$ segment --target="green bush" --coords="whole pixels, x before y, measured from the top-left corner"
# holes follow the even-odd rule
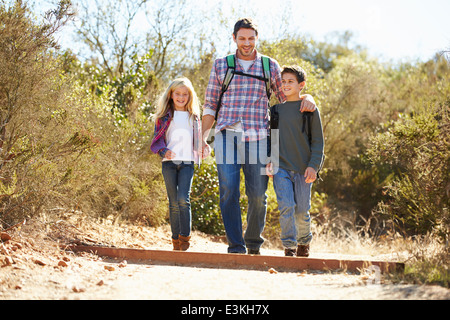
[[[407,232],[415,234],[437,233],[444,240],[448,239],[450,232],[449,206],[450,164],[450,125],[449,114],[450,100],[444,104],[440,104],[436,106],[430,105],[409,116],[404,116],[400,119],[386,132],[378,135],[372,139],[372,147],[367,151],[374,164],[389,164],[396,175],[392,182],[386,185],[385,190],[386,199],[379,204],[379,211],[392,219],[397,225]]]
[[[224,229],[221,216],[219,203],[220,199],[219,192],[219,184],[215,161],[215,157],[210,157],[205,159],[200,168],[195,170],[191,195],[191,207],[193,218],[193,228],[200,231],[210,234],[220,235],[224,234]]]

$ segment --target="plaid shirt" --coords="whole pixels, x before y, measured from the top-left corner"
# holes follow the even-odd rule
[[[240,121],[247,141],[258,140],[267,137],[268,129],[268,107],[269,103],[266,91],[266,86],[264,82],[254,78],[239,75],[235,75],[228,89],[223,96],[216,127],[219,131]],[[227,71],[227,64],[226,57],[216,60],[212,69],[205,96],[204,114],[214,115],[221,92],[222,83]],[[280,102],[284,102],[286,99],[281,89],[281,70],[278,62],[271,58],[271,76],[272,92],[274,92]],[[258,76],[263,76],[263,68],[261,59],[261,55],[257,53],[256,59],[246,72],[236,58],[236,71],[238,71]]]

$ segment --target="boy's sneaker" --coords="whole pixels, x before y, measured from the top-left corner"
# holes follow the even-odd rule
[[[298,245],[296,254],[297,254],[298,257],[308,257],[309,255],[309,249],[310,249],[309,245]]]
[[[289,248],[285,248],[285,256],[295,256],[296,254],[296,249]]]

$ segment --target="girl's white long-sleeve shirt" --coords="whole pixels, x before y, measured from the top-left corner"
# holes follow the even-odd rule
[[[167,148],[176,154],[175,158],[170,160],[165,158],[164,157],[163,161],[194,161],[193,138],[193,119],[187,111],[175,111],[171,122],[169,127],[166,132]]]

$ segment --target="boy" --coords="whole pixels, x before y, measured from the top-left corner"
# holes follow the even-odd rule
[[[321,165],[323,157],[324,141],[319,109],[314,110],[308,122],[306,114],[299,111],[301,101],[300,94],[306,84],[306,74],[303,69],[297,66],[283,67],[282,74],[282,89],[287,99],[285,103],[274,106],[278,111],[279,117],[278,123],[279,133],[279,166],[273,175],[274,166],[272,162],[267,165],[267,175],[272,176],[280,213],[281,238],[285,251],[285,256],[294,256],[309,257],[309,247],[312,237],[309,212],[311,200],[311,191],[312,183],[316,180],[318,171]]]

